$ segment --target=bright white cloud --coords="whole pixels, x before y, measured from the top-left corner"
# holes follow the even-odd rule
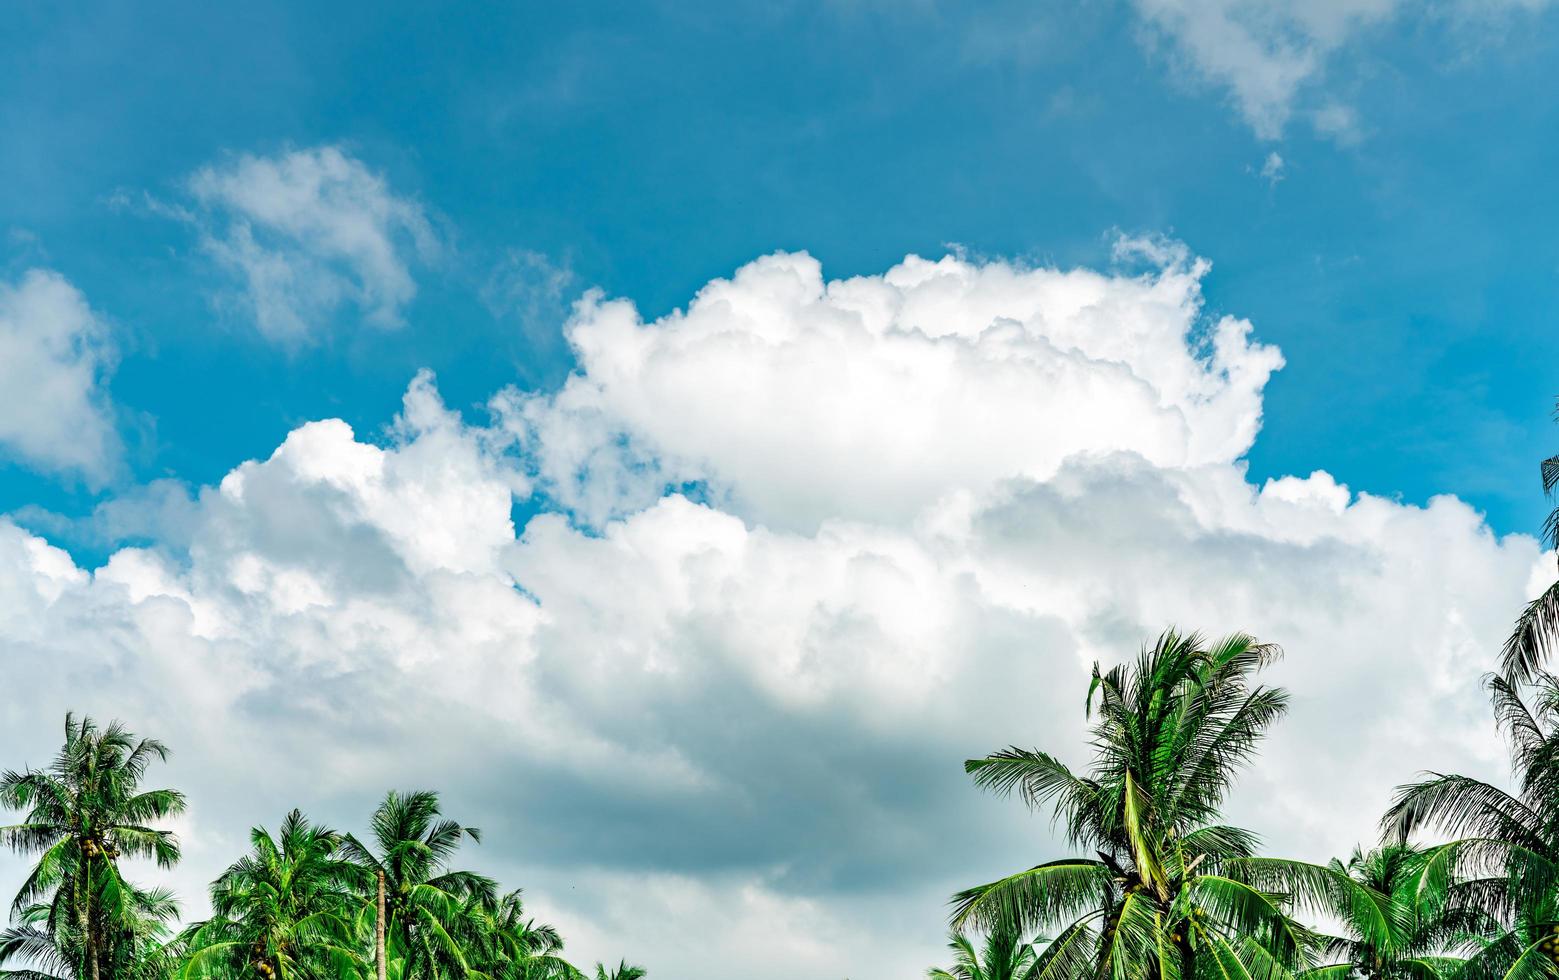
[[[46,756],[57,716],[70,706],[119,715],[174,742],[204,840],[179,874],[187,894],[232,858],[244,825],[297,805],[352,826],[386,786],[442,786],[459,814],[489,831],[483,865],[526,887],[535,911],[568,927],[581,956],[641,960],[660,976],[772,976],[910,976],[941,958],[942,900],[954,889],[1058,852],[1038,821],[967,786],[960,760],[1014,741],[1079,759],[1086,663],[1125,655],[1166,624],[1253,632],[1288,648],[1279,676],[1296,703],[1241,795],[1236,813],[1284,851],[1322,859],[1368,837],[1392,786],[1423,766],[1497,772],[1500,759],[1478,683],[1520,601],[1549,577],[1532,538],[1496,538],[1473,510],[1449,496],[1419,507],[1352,493],[1323,472],[1251,485],[1239,460],[1259,430],[1262,385],[1282,360],[1239,320],[1203,321],[1199,284],[1207,266],[1162,245],[1148,274],[1023,269],[999,262],[908,260],[883,275],[829,283],[807,256],[772,255],[706,287],[684,313],[645,324],[628,304],[588,300],[570,325],[581,373],[553,395],[506,394],[493,428],[466,426],[419,376],[385,445],[370,444],[338,420],[302,425],[266,460],[245,462],[179,513],[185,544],[121,550],[94,572],[17,526],[0,522],[0,651],[30,696],[0,706],[30,760]],[[597,503],[601,521],[588,529],[546,513],[516,532],[509,509],[538,473],[547,493]],[[666,480],[703,480],[709,504],[643,491]]]
[[[587,296],[566,328],[583,370],[554,395],[529,397],[510,392],[496,403],[510,425],[535,452],[540,475],[560,498],[592,519],[638,504],[668,484],[705,480],[727,493],[742,515],[786,526],[813,526],[829,516],[902,522],[953,490],[982,490],[1011,477],[1047,478],[1073,454],[1131,451],[1171,468],[1235,460],[1248,449],[1260,425],[1260,388],[1283,361],[1275,349],[1249,342],[1249,323],[1232,318],[1204,322],[1199,284],[1209,265],[1157,243],[1124,242],[1122,258],[1146,252],[1160,267],[1137,277],[911,257],[884,275],[825,283],[818,262],[805,254],[775,254],[703,288],[687,310],[644,324],[630,303]]]
[[[432,256],[439,243],[420,205],[391,191],[384,177],[335,146],[290,151],[274,157],[245,155],[196,171],[187,183],[198,209],[188,217],[199,225],[205,250],[242,281],[243,301],[259,330],[271,340],[296,344],[321,334],[344,305],[357,309],[368,324],[389,329],[401,325],[403,308],[417,293],[411,263]]]
[[[1299,4],[1282,0],[1135,0],[1140,17],[1153,31],[1169,40],[1175,53],[1202,79],[1228,91],[1237,111],[1260,139],[1278,139],[1295,112],[1308,104],[1311,121],[1319,133],[1348,143],[1358,138],[1358,121],[1352,108],[1324,98],[1315,105],[1314,90],[1322,86],[1329,63],[1340,50],[1367,39],[1370,31],[1396,18],[1448,14],[1459,28],[1468,22],[1497,20],[1519,10],[1531,11],[1546,5],[1547,0],[1457,0],[1429,9],[1395,0],[1308,0]]]
[[[76,475],[95,487],[105,482],[119,464],[122,451],[105,382],[115,363],[114,349],[103,321],[92,311],[83,295],[58,273],[34,269],[13,282],[0,282],[0,392],[0,451],[41,470]]]

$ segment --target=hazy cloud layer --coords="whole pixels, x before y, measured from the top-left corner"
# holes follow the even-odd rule
[[[1399,0],[1308,0],[1299,4],[1282,0],[1136,0],[1137,11],[1152,33],[1168,41],[1172,55],[1203,80],[1226,91],[1237,111],[1260,139],[1278,139],[1295,114],[1303,113],[1317,133],[1345,142],[1359,137],[1359,122],[1352,108],[1325,88],[1328,64],[1349,46],[1366,43],[1372,30],[1394,19],[1431,19],[1449,24],[1457,35],[1501,28],[1510,16],[1544,7],[1549,0],[1452,0],[1431,4],[1403,3]]]
[[[27,697],[0,705],[27,758],[42,761],[67,706],[114,714],[170,740],[181,754],[168,776],[192,792],[191,851],[176,880],[188,894],[234,857],[249,821],[273,821],[291,804],[354,827],[386,786],[441,786],[456,814],[490,831],[476,862],[525,887],[537,912],[561,924],[582,957],[632,956],[663,977],[905,977],[941,959],[942,902],[952,890],[1056,853],[1045,822],[968,787],[960,760],[1011,743],[1038,744],[1082,762],[1081,704],[1088,661],[1120,659],[1169,622],[1216,632],[1247,629],[1288,649],[1277,678],[1294,689],[1295,708],[1242,788],[1236,813],[1282,851],[1323,859],[1369,837],[1392,786],[1424,765],[1498,772],[1501,760],[1478,684],[1512,615],[1548,571],[1532,538],[1496,538],[1473,510],[1450,496],[1421,507],[1351,493],[1323,472],[1252,485],[1240,460],[1260,430],[1262,387],[1282,358],[1238,319],[1205,320],[1199,287],[1208,266],[1165,244],[1135,244],[1147,272],[1063,271],[913,256],[882,275],[829,283],[807,255],[771,255],[705,287],[683,313],[646,324],[627,301],[586,300],[568,326],[581,368],[555,393],[502,393],[492,426],[472,426],[447,409],[427,374],[412,381],[398,425],[378,444],[334,419],[299,426],[268,459],[243,463],[180,512],[181,543],[121,550],[96,571],[16,525],[0,522],[0,645]],[[510,506],[533,495],[543,513],[516,529]]]

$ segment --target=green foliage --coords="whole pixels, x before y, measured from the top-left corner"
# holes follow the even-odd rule
[[[928,980],[1038,980],[1041,963],[1034,944],[1024,942],[1020,931],[1008,922],[988,932],[982,948],[978,950],[972,940],[965,933],[955,932],[950,937],[948,945],[955,963],[948,969],[936,968],[928,971]]]
[[[562,957],[564,942],[557,929],[527,916],[520,891],[516,889],[501,898],[480,933],[483,943],[477,955],[483,974],[505,980],[585,980],[584,974]]]
[[[184,812],[184,796],[170,789],[144,790],[139,786],[149,764],[167,758],[167,748],[154,739],[138,739],[116,722],[101,730],[91,719],[66,715],[64,745],[46,770],[7,771],[0,779],[0,806],[23,813],[22,822],[0,828],[0,840],[19,853],[38,856],[12,904],[13,925],[0,944],[0,964],[27,963],[29,967],[5,971],[14,976],[47,975],[95,980],[113,977],[135,977],[161,969],[166,926],[178,912],[167,892],[140,889],[121,877],[120,857],[152,858],[162,868],[176,863],[180,849],[175,835],[152,824]]]
[[[627,964],[626,961],[621,961],[619,966],[609,971],[604,965],[598,963],[595,972],[595,980],[640,980],[647,975],[647,971],[641,967]]]
[[[342,852],[371,878],[383,874],[386,885],[388,955],[402,962],[402,976],[423,978],[464,977],[478,972],[472,954],[481,949],[481,939],[498,906],[497,883],[490,878],[449,867],[463,839],[480,840],[480,831],[442,817],[438,796],[431,792],[398,793],[391,791],[375,811],[370,822],[373,847],[348,834]]]
[[[1386,902],[1332,867],[1254,857],[1255,836],[1220,821],[1222,803],[1265,731],[1286,710],[1285,692],[1255,684],[1252,678],[1278,655],[1277,649],[1239,634],[1209,645],[1199,637],[1170,630],[1129,665],[1094,672],[1087,699],[1092,724],[1093,766],[1082,776],[1048,753],[1014,747],[965,764],[979,786],[1004,794],[1016,793],[1033,809],[1049,808],[1070,843],[1095,855],[1051,861],[960,893],[953,899],[953,925],[1058,933],[1038,957],[1036,977],[1183,980],[1206,976],[1235,980],[1266,980],[1308,967],[1319,939],[1290,915],[1296,907],[1354,906],[1373,936],[1388,933]]]
[[[387,980],[587,980],[586,974],[565,959],[558,930],[527,915],[519,890],[500,895],[493,879],[452,866],[463,840],[480,840],[480,832],[443,817],[436,793],[389,793],[371,816],[367,841],[311,823],[298,809],[286,815],[276,834],[257,826],[250,833],[250,850],[211,884],[211,917],[173,933],[178,908],[164,890],[137,888],[119,875],[121,857],[151,858],[164,868],[178,859],[178,841],[155,822],[182,813],[185,800],[172,790],[143,791],[138,786],[148,764],[168,754],[159,741],[134,738],[117,723],[101,730],[89,719],[66,718],[66,743],[50,768],[0,776],[0,805],[25,812],[23,822],[0,829],[5,844],[39,858],[13,904],[10,926],[0,931],[0,980],[365,980],[374,976],[378,881],[382,873],[386,883]],[[598,965],[597,978],[640,980],[646,972],[625,962],[610,973]]]
[[[187,930],[188,953],[179,971],[180,980],[199,978],[232,978],[257,975],[268,980],[359,976],[367,972],[355,921],[363,903],[363,869],[339,857],[341,838],[335,832],[313,825],[296,809],[286,816],[276,837],[260,827],[251,832],[251,853],[230,866],[211,888],[213,918]]]
[[[1549,660],[1559,642],[1559,581],[1525,606],[1502,650],[1502,669],[1505,676],[1513,681],[1522,682],[1530,680],[1543,664]],[[1559,549],[1559,456],[1553,456],[1542,461],[1540,468],[1541,485],[1546,496],[1556,503],[1548,515],[1542,529],[1542,539],[1549,549]]]
[[[1389,838],[1403,842],[1422,830],[1456,838],[1429,850],[1421,888],[1427,902],[1454,910],[1485,925],[1468,929],[1464,944],[1473,950],[1456,976],[1461,980],[1493,980],[1559,976],[1559,678],[1540,670],[1532,676],[1531,703],[1509,679],[1493,675],[1488,680],[1497,722],[1509,742],[1517,790],[1514,794],[1483,781],[1459,775],[1431,773],[1424,780],[1402,787],[1382,823]]]
[[[1333,859],[1333,870],[1348,875],[1370,894],[1385,895],[1389,900],[1385,935],[1376,930],[1373,911],[1346,904],[1327,909],[1328,917],[1343,927],[1342,934],[1327,939],[1322,956],[1330,962],[1307,972],[1312,980],[1326,980],[1334,975],[1381,980],[1447,980],[1459,972],[1466,960],[1448,952],[1472,950],[1478,937],[1497,926],[1490,918],[1461,902],[1463,883],[1453,883],[1444,862],[1448,852],[1442,849],[1421,850],[1405,843],[1389,843],[1367,853],[1357,848],[1346,863]]]

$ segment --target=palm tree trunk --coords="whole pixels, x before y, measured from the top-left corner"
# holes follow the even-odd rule
[[[80,975],[85,975],[87,971],[88,943],[87,914],[84,894],[78,881],[76,899],[78,927],[80,936]]]
[[[384,871],[380,870],[376,873],[377,885],[377,907],[375,940],[376,972],[377,980],[386,980],[386,883]]]
[[[99,973],[99,953],[97,940],[92,931],[92,919],[90,915],[84,914],[85,939],[89,961],[90,980],[100,980]]]
[[[86,972],[91,980],[99,980],[99,971],[95,945],[91,931],[90,896],[90,858],[83,857],[82,866],[77,883],[77,910],[82,948],[82,954],[87,966]]]

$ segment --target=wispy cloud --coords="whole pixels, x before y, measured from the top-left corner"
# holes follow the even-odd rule
[[[1268,153],[1259,171],[1259,176],[1270,184],[1274,186],[1286,178],[1286,162],[1281,155],[1274,151]]]
[[[560,327],[567,310],[567,297],[576,282],[574,273],[567,263],[556,262],[543,253],[527,249],[515,248],[507,251],[495,265],[478,292],[488,310],[496,319],[516,321],[524,332],[553,331]]]
[[[200,230],[203,249],[239,280],[240,301],[264,336],[283,343],[304,343],[328,329],[342,308],[356,309],[371,326],[391,329],[402,324],[402,311],[418,292],[411,266],[436,254],[440,242],[420,204],[394,193],[383,176],[333,145],[287,152],[271,157],[244,155],[202,168],[189,178],[187,187],[192,199],[188,217]]]
[[[1496,22],[1512,14],[1544,7],[1549,0],[1455,0],[1438,6],[1406,4],[1398,0],[1308,0],[1296,3],[1285,0],[1136,0],[1137,11],[1153,37],[1168,40],[1171,53],[1200,79],[1226,90],[1240,115],[1261,140],[1279,139],[1297,112],[1304,111],[1319,134],[1349,143],[1359,137],[1358,119],[1352,108],[1332,98],[1311,98],[1323,86],[1328,67],[1341,50],[1362,42],[1373,28],[1399,17],[1442,16],[1459,25]]]

